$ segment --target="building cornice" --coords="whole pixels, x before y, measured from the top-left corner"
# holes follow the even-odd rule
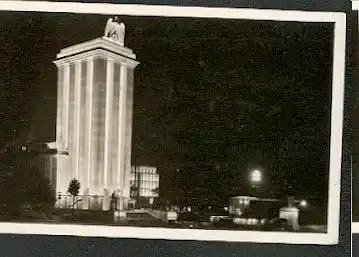
[[[73,63],[79,61],[85,60],[88,58],[92,58],[96,59],[97,58],[112,59],[116,62],[124,64],[130,67],[130,68],[134,68],[140,63],[136,61],[115,53],[107,51],[108,50],[102,49],[96,49],[92,50],[73,55],[59,59],[53,62],[58,66],[59,66],[63,65],[67,63]]]
[[[128,58],[136,60],[136,55],[134,54],[132,50],[126,47],[122,46],[110,39],[105,37],[101,37],[103,38],[99,38],[88,41],[72,46],[62,49],[58,55],[57,54],[57,59],[65,58],[74,55],[84,52],[89,51],[100,48],[103,49],[110,51]]]

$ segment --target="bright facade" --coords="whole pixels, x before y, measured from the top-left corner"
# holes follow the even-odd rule
[[[130,193],[132,120],[134,76],[134,70],[139,63],[136,60],[136,56],[131,49],[125,47],[111,38],[103,37],[63,49],[57,56],[55,63],[58,69],[58,92],[56,145],[59,153],[57,164],[57,185],[56,190],[58,194],[65,194],[71,179],[78,179],[81,185],[80,193],[83,197],[79,208],[88,209],[99,209],[106,210],[110,209],[111,196],[114,191],[119,196],[121,208],[126,208]]]

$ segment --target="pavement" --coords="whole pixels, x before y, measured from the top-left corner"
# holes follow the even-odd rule
[[[304,232],[313,232],[326,233],[327,231],[327,226],[325,225],[304,225],[306,226],[301,226],[301,230]]]
[[[119,226],[128,226],[151,227],[178,228],[178,229],[189,228],[197,229],[220,230],[257,231],[281,231],[280,227],[266,230],[260,227],[248,226],[240,226],[229,224],[221,225],[217,225],[207,222],[203,222],[199,223],[197,222],[185,221],[178,224],[169,224],[166,222],[161,220],[146,212],[139,212],[139,211],[127,213],[127,217],[125,220],[121,220],[115,223],[113,217],[113,213],[107,212],[97,211],[85,212],[75,218],[71,217],[71,212],[66,211],[61,214],[53,215],[53,218],[48,220],[40,219],[27,219],[16,222],[30,222],[60,224],[79,224],[96,225]],[[299,233],[327,233],[327,226],[323,225],[304,225],[300,227]]]

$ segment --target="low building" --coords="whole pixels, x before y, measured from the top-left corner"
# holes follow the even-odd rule
[[[155,198],[159,197],[159,175],[156,167],[140,166],[132,166],[130,183],[131,187],[131,197],[135,202],[136,208],[151,208]]]
[[[8,145],[0,149],[0,158],[3,163],[7,163],[11,160],[20,166],[25,170],[27,169],[31,169],[36,167],[39,171],[43,172],[43,174],[49,181],[52,190],[55,192],[56,188],[56,156],[57,152],[56,147],[54,143],[26,143],[22,144],[14,144]]]

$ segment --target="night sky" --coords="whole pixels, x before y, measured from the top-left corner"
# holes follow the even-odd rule
[[[286,191],[299,197],[311,197],[320,204],[324,204],[328,188],[328,178],[333,31],[333,24],[288,23],[213,19],[119,17],[126,25],[125,45],[135,52],[140,63],[135,72],[133,151],[132,163],[136,165],[155,165],[161,173],[161,190],[166,190],[181,180],[182,190],[197,195],[210,194],[202,188],[209,188],[213,194],[222,194],[224,189],[211,190],[224,183],[233,189],[233,194],[243,194],[249,171],[254,168],[260,168],[264,174],[264,192],[279,195]],[[0,141],[5,143],[15,139],[19,142],[55,141],[56,103],[56,67],[52,63],[60,49],[102,36],[108,16],[91,15],[24,13],[3,12],[0,26],[0,113]]]

